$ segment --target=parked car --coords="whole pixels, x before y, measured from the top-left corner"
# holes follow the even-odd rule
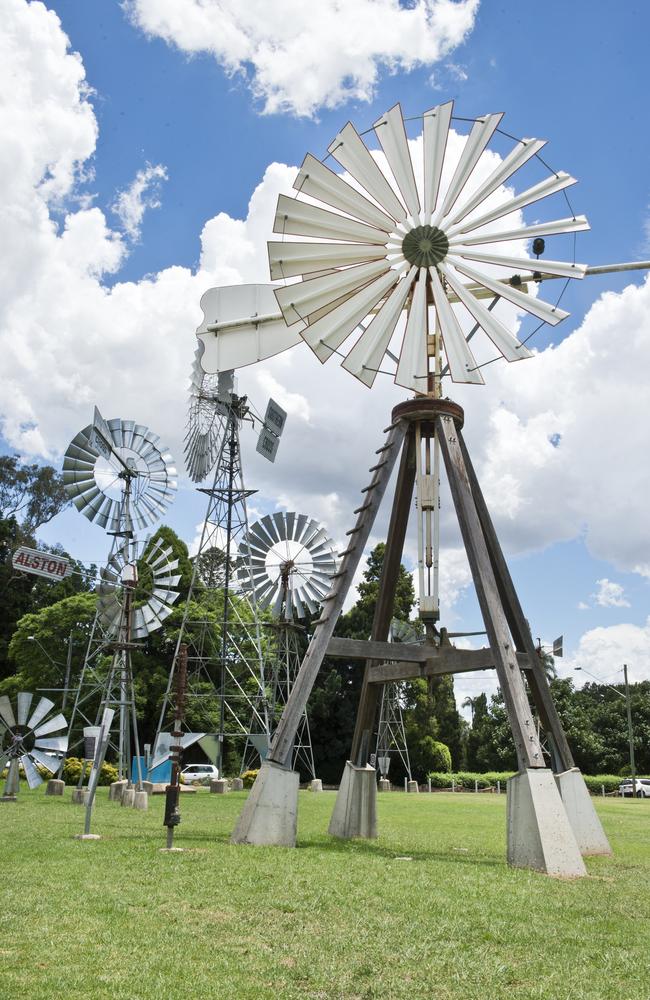
[[[640,798],[643,797],[650,798],[650,779],[644,778],[636,778],[636,796]],[[619,795],[624,796],[633,796],[633,783],[631,778],[620,783],[619,788]]]
[[[191,764],[184,767],[181,773],[181,778],[184,783],[189,784],[197,782],[206,781],[219,777],[219,770],[214,764]]]

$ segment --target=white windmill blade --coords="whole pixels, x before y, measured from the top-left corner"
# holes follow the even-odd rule
[[[589,223],[583,215],[534,225],[517,227],[509,230],[499,230],[481,234],[470,232],[449,238],[449,250],[452,254],[455,250],[455,246],[487,244],[501,241],[523,239],[530,239],[537,236],[545,236],[590,230]]]
[[[458,321],[441,283],[436,268],[430,268],[430,279],[435,308],[439,319],[441,332],[450,372],[454,381],[482,384],[484,381]]]
[[[383,150],[402,197],[413,220],[419,223],[420,201],[411,158],[401,107],[398,103],[373,124],[373,128]]]
[[[397,271],[389,269],[375,280],[327,314],[308,326],[302,333],[303,338],[322,363],[326,362],[352,332],[363,320],[373,308],[388,292],[398,279],[399,275]]]
[[[317,239],[348,240],[372,244],[384,243],[386,239],[386,232],[356,220],[299,200],[280,195],[278,199],[273,231],[284,236],[289,235],[313,237]]]
[[[299,192],[331,206],[377,229],[390,233],[395,227],[395,221],[386,214],[338,175],[311,154],[307,154],[300,169],[293,186]]]
[[[64,753],[67,749],[68,743],[68,736],[61,736],[59,737],[53,737],[46,739],[38,738],[34,744],[37,749],[51,750],[60,754]]]
[[[576,179],[564,172],[559,172],[547,178],[518,195],[508,199],[491,209],[472,219],[462,219],[458,222],[447,226],[445,231],[449,239],[461,233],[471,232],[487,224],[510,214],[551,195],[559,192],[576,183]]]
[[[39,786],[44,780],[38,772],[36,767],[26,752],[19,759],[24,771],[30,789],[33,789]]]
[[[0,698],[0,717],[8,728],[12,728],[16,725],[16,721],[10,701],[9,697],[3,694]]]
[[[20,692],[17,696],[17,713],[16,713],[18,725],[25,725],[27,721],[30,706],[32,701],[33,695],[28,692]]]
[[[427,312],[426,269],[420,268],[410,308],[395,379],[396,383],[419,392],[427,392],[427,341],[428,325]]]
[[[348,123],[328,146],[328,151],[392,218],[399,223],[406,218],[406,210],[352,124]]]
[[[540,299],[518,290],[511,285],[500,282],[471,267],[464,260],[449,255],[449,262],[459,271],[478,284],[482,285],[497,295],[508,300],[522,309],[554,326],[568,316],[567,312]]]
[[[43,721],[35,730],[35,736],[39,739],[43,736],[60,730],[66,728],[68,724],[65,717],[61,712],[51,719]]]
[[[45,697],[41,697],[36,707],[27,722],[27,726],[32,730],[36,730],[39,724],[54,706],[54,702]]]
[[[386,258],[386,249],[384,245],[356,244],[277,242],[269,242],[267,246],[272,280],[283,279],[300,275],[320,272],[346,266]]]
[[[451,210],[503,117],[502,113],[488,115],[482,118],[477,119],[467,139],[455,171],[440,207],[433,215],[432,224],[438,225]]]
[[[387,259],[359,265],[299,282],[275,291],[275,295],[287,325],[302,321],[309,321],[309,317],[319,310],[328,308],[344,296],[351,295],[374,279],[391,271]],[[307,331],[301,331],[304,339]]]
[[[457,277],[451,268],[442,262],[438,267],[439,271],[443,274],[449,286],[474,319],[487,334],[504,357],[510,362],[532,357],[532,352],[517,340],[515,336],[495,317],[494,313],[486,308],[467,288]]]
[[[423,116],[424,187],[424,222],[429,223],[436,207],[454,103],[451,101],[426,111]]]
[[[60,762],[60,757],[55,755],[48,754],[34,748],[28,754],[32,758],[43,767],[53,773],[58,769]]]
[[[560,262],[548,260],[496,254],[489,252],[483,252],[474,248],[461,245],[453,245],[453,254],[474,261],[492,264],[503,267],[507,267],[511,270],[537,272],[562,277],[581,279],[585,276],[587,265],[570,262]]]
[[[370,323],[342,362],[342,366],[371,388],[373,384],[393,334],[418,270],[414,265],[405,277],[400,280],[388,297],[382,309],[377,312]]]

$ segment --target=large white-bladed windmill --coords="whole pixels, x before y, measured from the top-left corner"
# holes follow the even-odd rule
[[[468,119],[454,119],[452,102],[431,109],[416,118],[422,159],[415,163],[399,104],[380,117],[362,136],[348,123],[329,145],[327,157],[346,171],[343,175],[308,154],[295,181],[296,196],[279,198],[273,227],[278,239],[269,242],[270,277],[285,284],[273,290],[280,314],[272,310],[269,294],[239,292],[239,318],[217,312],[201,333],[203,370],[218,372],[222,357],[245,365],[271,355],[275,330],[279,352],[301,337],[322,362],[341,356],[343,367],[370,388],[392,363],[395,382],[415,394],[394,408],[385,441],[377,452],[349,540],[264,765],[234,833],[235,842],[294,844],[298,778],[288,767],[294,734],[325,654],[367,660],[354,740],[329,830],[339,836],[375,836],[375,771],[367,765],[382,684],[396,680],[496,667],[511,725],[520,770],[509,786],[508,855],[510,862],[558,874],[584,875],[581,853],[606,853],[610,849],[573,759],[463,440],[463,409],[442,395],[443,379],[481,385],[484,362],[476,357],[480,333],[508,363],[532,356],[494,307],[499,301],[554,326],[568,314],[536,294],[541,282],[639,266],[621,265],[599,268],[542,258],[544,239],[589,229],[586,218],[573,212],[565,192],[576,181],[566,173],[550,170],[541,158],[542,139],[514,140],[501,130],[499,113],[475,119],[463,140],[451,129]],[[444,464],[490,644],[483,650],[458,650],[438,625],[438,522],[440,458]],[[394,467],[398,470],[371,641],[333,639],[333,631]],[[427,631],[425,643],[388,643],[395,585],[415,489],[418,527],[419,609]],[[527,694],[524,676],[544,728],[553,740],[560,767],[557,785],[544,760]],[[512,146],[503,158],[487,147],[497,135]],[[555,219],[545,203],[554,194],[568,205]],[[516,179],[534,168],[544,173],[521,183]],[[527,225],[519,213],[533,206],[535,218]],[[535,258],[526,252],[531,239]]]

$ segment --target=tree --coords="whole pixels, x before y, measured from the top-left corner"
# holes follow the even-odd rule
[[[13,520],[20,524],[23,536],[31,538],[39,527],[48,522],[69,503],[64,489],[62,477],[52,466],[21,465],[19,455],[0,456],[0,520]]]

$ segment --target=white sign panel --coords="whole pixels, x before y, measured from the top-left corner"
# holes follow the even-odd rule
[[[20,547],[13,553],[12,562],[12,568],[56,580],[63,579],[72,573],[72,566],[69,560],[61,556],[46,552],[42,552],[25,547]]]

